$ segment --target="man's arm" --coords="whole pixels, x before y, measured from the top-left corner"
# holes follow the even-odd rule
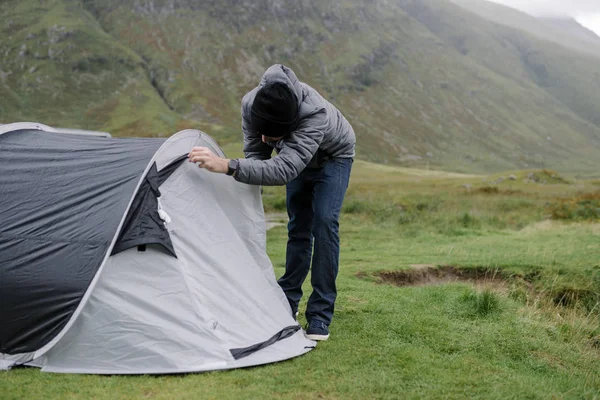
[[[322,131],[312,128],[305,127],[292,133],[290,137],[286,139],[282,149],[276,157],[267,160],[251,159],[238,159],[238,167],[234,177],[237,181],[248,184],[268,186],[283,185],[297,177],[307,166],[318,149],[323,137]],[[216,155],[209,149],[205,147],[194,147],[188,156],[190,162],[197,163],[200,168],[219,173],[227,173],[229,168],[229,159],[222,158]]]

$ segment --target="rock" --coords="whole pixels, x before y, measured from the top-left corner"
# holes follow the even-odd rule
[[[433,153],[431,152],[427,152],[426,155],[427,157],[432,158],[433,157]]]
[[[49,41],[51,44],[55,44],[65,40],[73,35],[72,31],[68,31],[66,27],[62,26],[55,25],[49,28],[47,32]]]
[[[514,175],[510,175],[509,178],[509,180],[514,181],[518,180],[517,179],[517,176]]]
[[[4,83],[2,84],[6,83],[8,76],[12,74],[12,71],[10,71],[6,72],[0,69],[0,82]]]
[[[32,74],[36,72],[38,67],[36,66],[34,66],[29,69],[29,73]]]
[[[470,184],[465,184],[461,186],[463,187],[461,188],[464,188],[466,191],[470,192],[472,189],[472,185]]]
[[[421,161],[422,159],[422,157],[418,155],[407,154],[399,157],[397,158],[401,161]]]
[[[56,59],[63,53],[61,49],[58,49],[50,47],[48,50],[48,57],[50,60],[54,60]]]
[[[538,183],[540,182],[540,178],[534,173],[533,172],[529,173],[527,177],[530,182]]]

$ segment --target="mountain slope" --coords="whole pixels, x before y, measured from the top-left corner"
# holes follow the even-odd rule
[[[490,21],[528,33],[541,39],[553,42],[569,49],[574,50],[583,54],[594,56],[600,58],[600,38],[592,32],[572,19],[550,18],[537,18],[525,13],[499,4],[484,0],[450,0],[465,9],[478,15]]]
[[[239,140],[239,106],[242,95],[256,84],[265,68],[278,61],[293,67],[301,79],[314,86],[342,110],[358,132],[358,157],[378,162],[431,166],[463,171],[500,170],[527,167],[550,167],[573,172],[595,173],[600,151],[600,82],[594,58],[574,52],[515,29],[493,23],[444,0],[343,1],[330,4],[316,1],[269,0],[251,1],[143,0],[49,0],[45,2],[8,0],[0,8],[4,25],[0,43],[0,95],[11,100],[0,103],[0,121],[37,120],[50,124],[108,130],[116,134],[139,135],[169,134],[189,126],[200,127],[223,141]],[[55,31],[63,32],[60,41],[54,44]],[[58,58],[55,48],[63,52]]]
[[[5,99],[0,106],[0,117],[6,122],[18,120],[34,120],[45,121],[58,125],[69,125],[85,127],[98,127],[112,131],[132,131],[134,127],[170,131],[171,122],[154,121],[151,128],[145,121],[149,114],[156,113],[175,120],[179,117],[165,106],[148,80],[143,59],[104,32],[93,16],[88,13],[77,1],[49,1],[43,5],[36,2],[4,2],[0,7],[4,22],[0,39],[0,52],[2,59],[0,66],[0,95]]]
[[[552,26],[561,31],[585,43],[589,43],[593,46],[600,46],[600,37],[595,33],[582,25],[572,18],[539,18],[545,23]]]

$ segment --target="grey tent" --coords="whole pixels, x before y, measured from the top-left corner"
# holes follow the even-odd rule
[[[118,139],[60,133],[42,124],[23,123],[0,126],[0,370],[19,365],[36,366],[50,372],[114,374],[184,373],[243,367],[279,361],[304,354],[314,346],[291,315],[291,310],[276,280],[266,250],[266,229],[259,187],[240,184],[226,175],[208,173],[185,160],[193,146],[205,146],[222,155],[222,151],[210,137],[197,130],[184,130],[167,139]]]

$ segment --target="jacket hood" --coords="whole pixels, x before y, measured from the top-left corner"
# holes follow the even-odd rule
[[[262,87],[267,84],[277,82],[282,83],[289,87],[296,97],[298,107],[300,107],[303,99],[302,92],[302,86],[293,70],[281,64],[275,64],[268,68],[263,75],[260,82],[259,87]]]

